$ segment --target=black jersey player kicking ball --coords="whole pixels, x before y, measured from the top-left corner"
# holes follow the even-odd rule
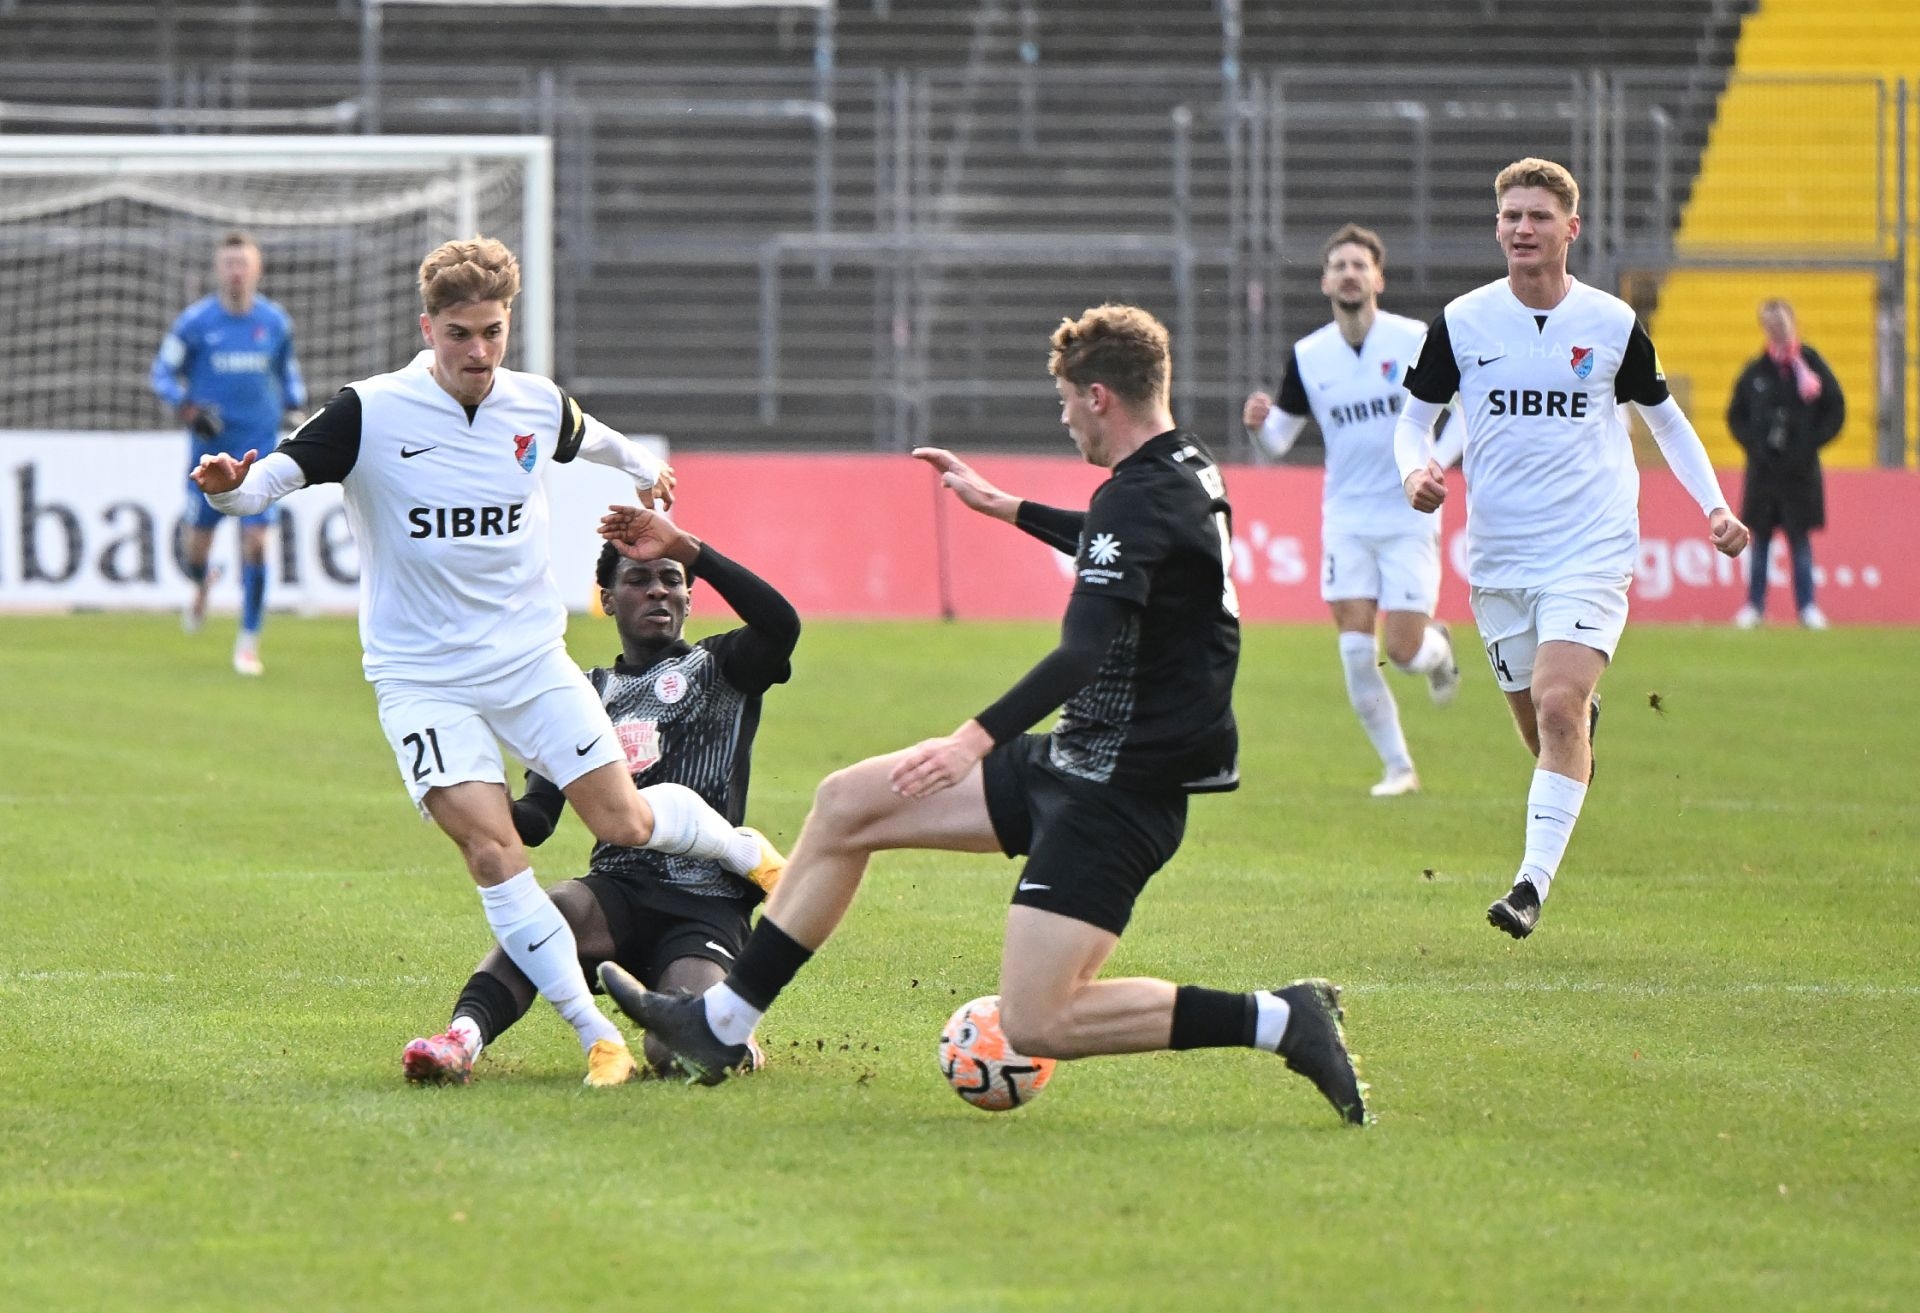
[[[1251,992],[1230,992],[1145,978],[1097,979],[1149,878],[1174,855],[1184,833],[1189,795],[1237,787],[1237,733],[1230,700],[1240,644],[1226,493],[1217,464],[1170,416],[1168,333],[1152,315],[1132,306],[1104,305],[1055,330],[1050,361],[1066,427],[1083,458],[1112,472],[1083,511],[1055,509],[1003,493],[946,450],[918,450],[965,505],[1075,554],[1076,579],[1058,645],[1000,699],[950,734],[834,772],[820,786],[785,875],[729,976],[697,998],[650,992],[614,963],[599,972],[611,998],[704,1083],[718,1083],[750,1058],[746,1041],[763,1013],[842,921],[874,851],[913,848],[1026,856],[1006,925],[1000,980],[1003,1029],[1019,1051],[1063,1059],[1158,1050],[1245,1046],[1277,1053],[1318,1088],[1347,1123],[1365,1122],[1364,1091],[1344,1042],[1338,989],[1322,979]],[[601,529],[614,542],[631,537],[640,512],[615,511]],[[1060,722],[1046,735],[1024,732],[1063,703]]]

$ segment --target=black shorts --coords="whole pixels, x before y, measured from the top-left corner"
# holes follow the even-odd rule
[[[613,959],[650,989],[656,988],[667,967],[679,958],[707,958],[728,970],[742,951],[750,930],[750,904],[744,900],[686,895],[675,898],[631,878],[590,873],[579,880],[592,892],[606,917],[615,951]],[[583,969],[597,991],[597,962],[582,961]]]
[[[1037,734],[1010,740],[987,755],[982,768],[988,814],[1002,848],[1009,856],[1027,856],[1011,902],[1060,914],[1121,935],[1147,882],[1176,852],[1184,834],[1188,796],[1183,792],[1145,792],[1096,783],[1058,772],[1047,762],[1048,738]]]

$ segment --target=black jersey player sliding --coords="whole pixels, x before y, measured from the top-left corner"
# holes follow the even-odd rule
[[[1142,309],[1106,304],[1055,330],[1050,361],[1065,425],[1083,458],[1112,472],[1083,512],[1047,507],[1003,493],[946,450],[918,450],[967,507],[1010,523],[1075,557],[1076,579],[1058,646],[996,702],[950,734],[837,771],[822,783],[780,886],[726,979],[696,998],[650,991],[615,963],[600,967],[610,997],[703,1083],[715,1084],[750,1060],[749,1038],[759,1019],[845,916],[873,852],[903,847],[1026,856],[1006,926],[1000,980],[1003,1030],[1020,1052],[1064,1059],[1167,1049],[1245,1046],[1275,1052],[1314,1083],[1347,1123],[1365,1122],[1364,1091],[1345,1046],[1336,987],[1319,979],[1253,992],[1230,992],[1143,978],[1097,980],[1149,878],[1174,855],[1184,833],[1189,795],[1237,786],[1237,734],[1230,700],[1240,644],[1227,501],[1219,468],[1194,437],[1176,428],[1169,409],[1170,362],[1166,328]],[[622,509],[602,522],[610,541],[632,541],[645,517]],[[1061,721],[1047,735],[1024,732],[1063,703]]]

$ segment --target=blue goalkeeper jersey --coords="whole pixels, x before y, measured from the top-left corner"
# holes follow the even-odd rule
[[[283,412],[305,405],[305,388],[294,352],[291,317],[276,303],[257,294],[246,314],[228,312],[215,294],[189,305],[178,317],[162,343],[151,368],[151,390],[172,407],[187,403],[217,411],[224,429],[217,441],[203,446],[237,455],[251,448],[270,452],[277,442]]]

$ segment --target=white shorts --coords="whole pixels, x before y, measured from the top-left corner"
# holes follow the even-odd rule
[[[375,681],[379,717],[411,797],[420,806],[428,790],[471,781],[507,784],[500,743],[524,764],[562,787],[599,766],[625,761],[625,750],[589,680],[563,649],[556,649],[497,679],[469,685],[442,685],[393,680]]]
[[[1530,688],[1538,645],[1551,641],[1565,641],[1589,647],[1611,659],[1621,640],[1628,614],[1628,579],[1624,576],[1612,578],[1574,578],[1531,589],[1471,589],[1470,602],[1489,659],[1501,689],[1514,693]]]
[[[1433,614],[1438,601],[1442,571],[1439,534],[1425,531],[1384,535],[1358,535],[1335,532],[1322,535],[1321,594],[1324,601],[1375,600],[1380,610]]]

